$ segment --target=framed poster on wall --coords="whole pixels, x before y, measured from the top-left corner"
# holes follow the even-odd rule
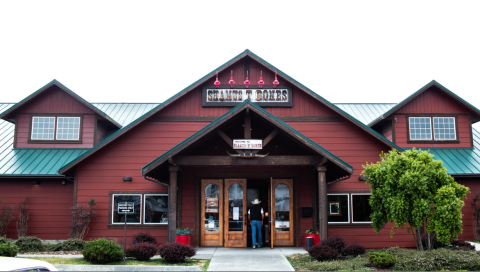
[[[207,196],[206,201],[206,208],[205,212],[208,213],[218,213],[218,198],[208,198]]]
[[[333,202],[329,202],[329,216],[340,216],[342,215],[341,210],[341,202],[337,201],[331,201]]]

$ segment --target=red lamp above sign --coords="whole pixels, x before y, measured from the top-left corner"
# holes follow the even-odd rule
[[[229,83],[232,89],[233,88],[234,88],[235,81],[233,79],[233,70],[231,70],[231,78],[229,82]]]
[[[215,80],[214,85],[217,87],[215,88],[219,88],[219,86],[221,83],[218,79],[218,70],[216,73],[216,82]]]
[[[277,85],[279,85],[279,81],[277,79],[277,73],[275,70],[275,80],[273,82],[273,88],[276,88]]]
[[[262,85],[264,85],[264,82],[262,76],[262,70],[261,73],[260,80],[258,82],[259,88],[262,88]]]
[[[244,81],[245,87],[246,88],[248,88],[250,84],[250,81],[248,79],[248,70],[247,73],[246,80]]]

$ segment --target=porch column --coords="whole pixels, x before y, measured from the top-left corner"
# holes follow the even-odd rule
[[[181,169],[177,166],[169,166],[170,177],[169,186],[169,196],[168,211],[169,209],[168,218],[168,242],[176,242],[176,236],[177,214],[177,172]]]
[[[319,216],[320,236],[322,242],[328,237],[328,202],[327,195],[326,174],[326,170],[327,170],[326,166],[321,165],[317,166],[318,176],[318,198]]]

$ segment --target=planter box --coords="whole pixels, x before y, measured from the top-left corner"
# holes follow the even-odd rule
[[[193,246],[193,234],[190,234],[186,235],[176,235],[176,242],[181,244]]]
[[[304,234],[303,241],[303,248],[306,249],[306,238],[308,237],[312,237],[313,239],[313,245],[311,246],[314,246],[320,243],[320,234],[305,234],[304,232],[303,236]]]

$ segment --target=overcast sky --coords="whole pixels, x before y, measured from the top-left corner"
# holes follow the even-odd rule
[[[250,50],[327,99],[332,102],[399,102],[434,79],[480,109],[480,88],[477,82],[480,74],[480,1],[208,1],[0,1],[0,102],[17,102],[55,78],[90,102],[161,102],[168,98],[246,49]]]

